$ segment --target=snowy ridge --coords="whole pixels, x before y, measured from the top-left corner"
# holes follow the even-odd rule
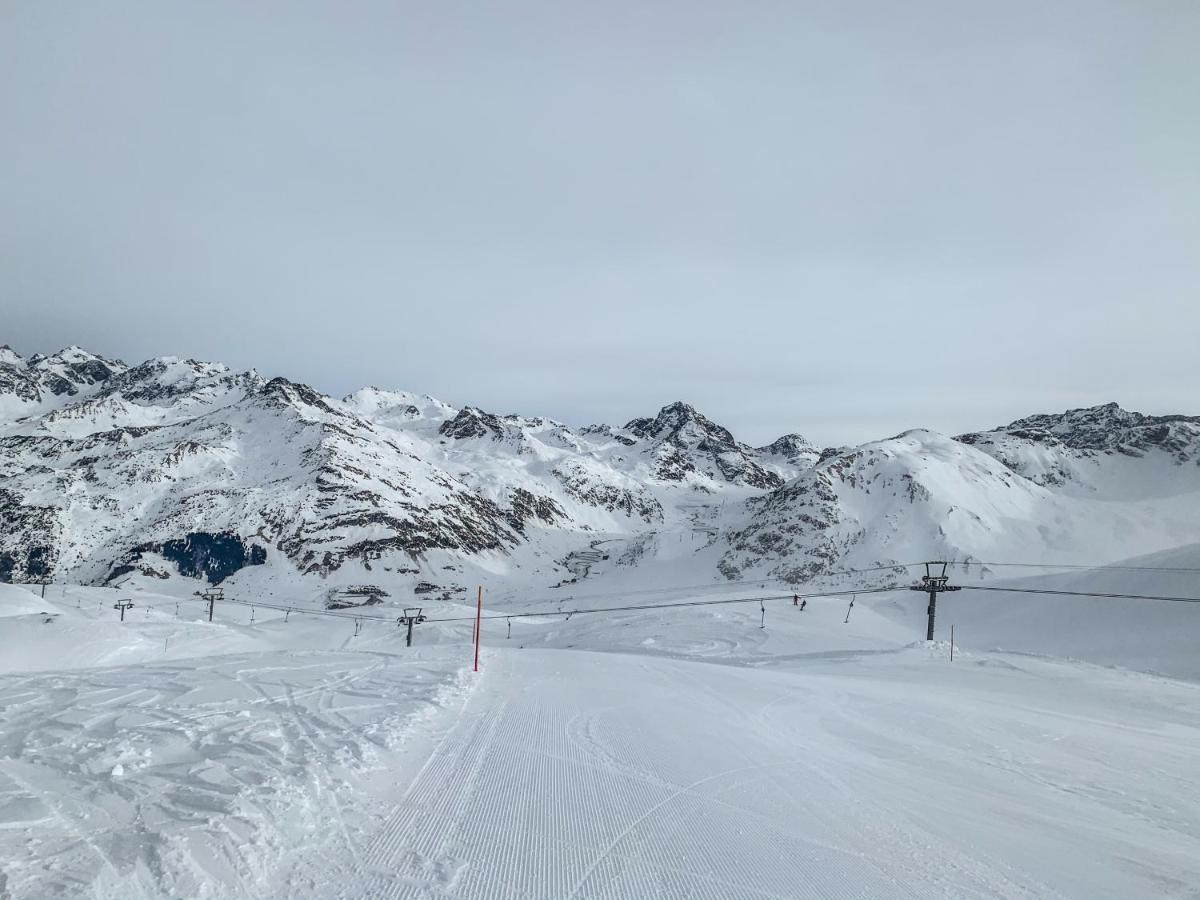
[[[688,569],[686,582],[766,579],[798,583],[844,568],[884,565],[932,557],[1097,562],[1200,540],[1200,417],[1147,417],[1111,405],[1019,420],[1004,428],[952,438],[922,429],[857,447],[818,451],[795,432],[755,449],[681,400],[621,426],[574,428],[548,418],[498,414],[407,392],[366,388],[339,401],[306,385],[201,361],[162,356],[131,367],[76,348],[27,359],[5,347],[0,363],[0,579],[27,581],[43,577],[95,583],[225,580],[245,591],[323,599],[340,586],[369,584],[400,598],[421,587],[437,596],[456,596],[483,579],[560,586],[650,566]]]
[[[981,449],[1030,481],[1071,493],[1115,499],[1170,495],[1200,489],[1200,418],[1180,415],[1153,417],[1127,411],[1112,403],[1090,409],[1071,410],[1061,414],[1032,416],[993,431],[961,435],[958,440]]]

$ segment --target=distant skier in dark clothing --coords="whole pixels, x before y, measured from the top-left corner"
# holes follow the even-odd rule
[[[800,607],[800,611],[804,611],[804,608],[805,610],[807,604],[807,600],[806,599],[801,602]]]
[[[797,607],[799,600],[798,595],[794,595],[793,600],[793,605]]]

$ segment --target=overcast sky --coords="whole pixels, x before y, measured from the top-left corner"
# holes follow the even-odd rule
[[[754,444],[797,430],[821,445],[856,442],[923,425],[952,433],[1002,423],[1021,415],[1115,400],[1145,412],[1200,412],[1200,9],[1196,0],[977,2],[651,2],[83,3],[0,2],[0,339],[26,354],[76,344],[132,361],[165,354],[214,359],[343,394],[365,384],[409,389],[493,410],[620,423],[682,397]]]

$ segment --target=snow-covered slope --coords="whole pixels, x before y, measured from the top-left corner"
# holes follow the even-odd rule
[[[76,347],[67,348],[49,356],[37,354],[26,359],[5,344],[0,349],[0,422],[36,414],[61,407],[92,394],[111,378],[125,370],[124,363],[105,359]]]
[[[1200,490],[1200,417],[1178,415],[1153,417],[1123,410],[1115,402],[1094,408],[1071,410],[1061,414],[1031,416],[992,431],[962,435],[957,439],[982,450],[1028,480],[1070,494],[1116,500],[1134,500]]]
[[[1200,655],[1194,651],[1200,638],[1200,603],[1130,599],[1100,596],[1106,594],[1127,594],[1156,597],[1200,598],[1200,543],[1120,561],[1109,567],[1074,570],[1002,565],[955,565],[950,571],[954,582],[966,586],[962,592],[942,594],[938,602],[938,637],[946,638],[953,623],[958,641],[968,647],[983,650],[1000,649],[1060,658],[1065,657],[1200,682]],[[925,624],[925,605],[900,594],[867,603],[917,633]],[[1081,595],[1020,593],[1028,588],[1069,592]],[[972,590],[972,586],[987,586],[987,591]]]
[[[942,619],[958,619],[960,647],[952,662],[945,643],[921,643],[924,597],[906,590],[877,595],[848,610],[846,597],[812,595],[803,611],[787,598],[567,616],[545,614],[543,599],[488,597],[480,673],[471,671],[469,608],[450,602],[420,626],[410,648],[389,615],[335,618],[223,602],[210,624],[201,602],[144,591],[53,584],[42,600],[34,587],[0,587],[0,896],[126,898],[531,897],[622,900],[706,898],[1074,898],[1192,897],[1200,886],[1200,796],[1194,788],[1200,685],[1084,663],[989,650],[1014,620],[964,603],[1006,597],[965,591],[946,598]],[[1115,607],[1089,600],[1090,619],[1055,620],[1028,604],[1014,638],[1041,637],[1097,662],[1124,630],[1144,650],[1176,629],[1180,638],[1159,645],[1163,667],[1194,665],[1194,622],[1143,612],[1141,631]],[[1105,571],[1070,575],[1072,585],[1116,584]],[[1194,547],[1141,565],[1194,562]],[[123,622],[112,604],[126,595],[136,603]],[[651,589],[639,597],[651,607],[665,596]]]
[[[917,561],[930,558],[1077,562],[1106,561],[1190,542],[1200,534],[1200,440],[1194,438],[1169,456],[1155,449],[1136,459],[1114,450],[1066,458],[1081,463],[1067,490],[1026,473],[987,442],[951,438],[928,431],[918,430],[849,450],[827,452],[816,465],[771,494],[749,500],[746,522],[730,533],[730,548],[719,565],[730,578],[764,575],[798,581],[841,567]]]
[[[686,583],[773,579],[794,583],[850,566],[866,567],[933,557],[1098,562],[1200,540],[1200,418],[1149,418],[1108,406],[1022,420],[1002,429],[955,439],[918,429],[892,439],[820,453],[794,432],[754,449],[682,401],[621,426],[574,428],[550,419],[458,407],[418,394],[367,388],[338,401],[302,384],[193,360],[162,357],[131,367],[75,348],[27,359],[4,347],[0,365],[0,579],[27,581],[43,578],[103,583],[210,580],[258,595],[288,594],[323,603],[339,588],[372,588],[377,596],[459,596],[481,580],[551,587],[633,568],[689,569]]]

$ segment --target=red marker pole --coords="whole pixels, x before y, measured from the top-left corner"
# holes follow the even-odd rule
[[[482,598],[482,586],[479,586],[477,596],[477,613],[475,625],[475,646],[474,671],[478,673],[479,665],[480,628],[481,624]]]

